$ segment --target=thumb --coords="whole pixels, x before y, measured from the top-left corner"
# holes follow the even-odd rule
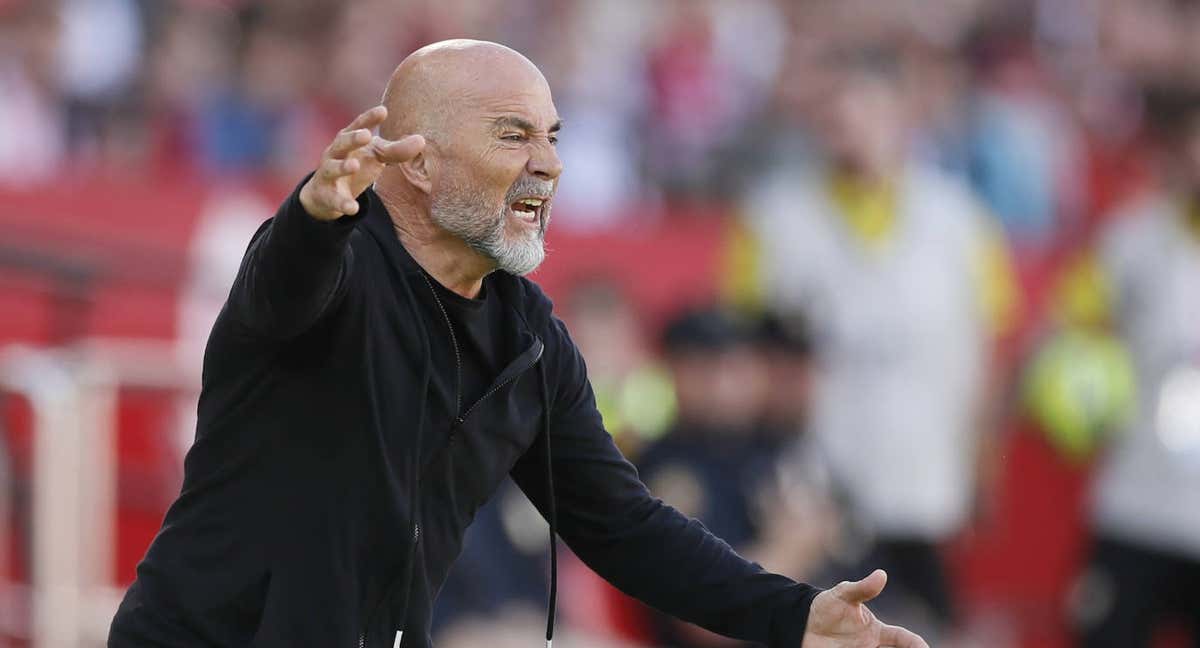
[[[864,579],[854,582],[842,582],[834,588],[835,595],[840,599],[848,603],[855,604],[863,603],[876,597],[882,592],[887,581],[887,575],[885,571],[877,569]]]

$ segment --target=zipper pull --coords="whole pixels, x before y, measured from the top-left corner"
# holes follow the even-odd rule
[[[393,648],[398,648],[400,647],[403,634],[403,630],[398,630],[395,635],[393,646]]]

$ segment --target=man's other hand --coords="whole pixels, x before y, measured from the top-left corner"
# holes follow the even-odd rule
[[[812,603],[801,648],[929,648],[927,643],[917,635],[903,628],[883,624],[868,610],[865,603],[881,593],[887,581],[886,572],[878,570],[858,582],[843,582],[831,589],[821,592]]]
[[[306,212],[318,220],[335,220],[344,215],[355,215],[358,211],[357,197],[378,178],[386,165],[408,161],[420,154],[426,143],[421,135],[410,135],[393,142],[373,135],[372,130],[387,118],[387,109],[381,105],[370,109],[360,115],[338,134],[324,151],[315,173],[301,189],[299,199]]]

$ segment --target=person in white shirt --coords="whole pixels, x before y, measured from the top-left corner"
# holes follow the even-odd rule
[[[761,272],[768,304],[779,311],[803,311],[812,323],[817,371],[811,427],[836,483],[844,493],[862,557],[889,565],[897,596],[893,606],[908,613],[905,619],[935,638],[952,625],[953,603],[938,546],[968,523],[975,500],[978,459],[984,447],[979,415],[988,384],[990,339],[1008,318],[1013,292],[1005,248],[990,217],[963,184],[914,159],[906,149],[907,128],[898,73],[887,53],[855,53],[842,58],[835,83],[813,125],[822,150],[814,162],[781,168],[752,189],[744,207],[761,246]],[[855,457],[867,455],[878,471],[858,470]]]
[[[1200,646],[1200,95],[1192,92],[1151,93],[1149,113],[1167,149],[1163,184],[1118,212],[1101,238],[1097,257],[1103,293],[1111,295],[1110,317],[1132,357],[1138,390],[1135,411],[1108,449],[1095,479],[1091,513],[1093,540],[1092,558],[1078,586],[1075,609],[1081,645],[1090,648],[1148,646],[1161,621],[1174,617],[1191,627],[1194,646]]]

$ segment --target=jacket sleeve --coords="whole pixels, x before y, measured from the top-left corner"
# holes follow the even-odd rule
[[[626,593],[662,611],[721,634],[781,648],[800,647],[811,601],[820,590],[771,573],[744,559],[701,524],[651,496],[632,465],[621,454],[602,425],[582,358],[557,318],[547,348],[547,379],[550,384],[551,449],[558,529],[561,537],[588,566]],[[544,516],[549,515],[544,444],[536,441],[512,470],[513,479]]]
[[[300,183],[279,208],[275,216],[264,223],[255,234],[245,254],[227,303],[227,309],[234,319],[258,335],[269,339],[282,340],[298,336],[339,303],[349,284],[352,265],[352,253],[348,242],[355,226],[367,212],[370,200],[369,191],[359,196],[359,214],[326,222],[312,218],[299,201],[299,191],[311,174]]]

